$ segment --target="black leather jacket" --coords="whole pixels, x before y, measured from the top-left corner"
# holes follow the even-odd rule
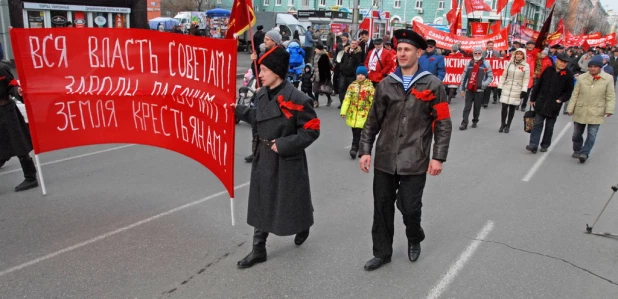
[[[389,174],[410,175],[419,175],[427,172],[430,159],[432,138],[435,134],[432,159],[444,162],[447,157],[452,128],[446,93],[441,81],[429,72],[422,72],[417,74],[407,90],[404,90],[400,68],[395,71],[377,85],[373,104],[361,135],[359,155],[371,155],[374,142],[378,133],[374,165],[375,169]],[[430,90],[432,94],[420,95],[425,90]]]

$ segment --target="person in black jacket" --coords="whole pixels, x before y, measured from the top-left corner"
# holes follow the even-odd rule
[[[351,40],[350,46],[348,46],[343,49],[344,53],[340,64],[339,65],[339,86],[337,86],[339,89],[339,95],[340,103],[342,103],[345,97],[346,92],[349,86],[356,78],[356,69],[364,63],[363,54],[362,50],[359,46],[359,42],[355,40]],[[338,108],[339,110],[341,108],[341,104],[340,104]]]
[[[543,128],[545,127],[543,138],[540,144],[541,148],[541,152],[546,152],[550,146],[553,133],[554,126],[561,109],[563,103],[568,101],[574,88],[574,76],[571,70],[567,66],[570,61],[570,57],[567,54],[563,53],[558,56],[554,67],[548,67],[534,85],[530,99],[530,104],[534,107],[535,115],[534,126],[530,136],[529,144],[525,148],[533,153],[537,152]]]
[[[314,100],[314,96],[312,90],[312,84],[313,84],[312,80],[313,74],[312,66],[309,64],[307,64],[304,69],[303,72],[301,79],[301,91],[308,95],[309,96]]]
[[[0,164],[2,164],[14,156],[18,157],[24,174],[25,180],[15,188],[16,192],[27,190],[38,186],[36,166],[29,154],[33,149],[30,133],[27,125],[22,115],[14,101],[10,99],[10,95],[16,93],[20,96],[22,95],[21,89],[12,74],[8,65],[4,62],[0,62]]]
[[[260,52],[259,46],[263,43],[264,43],[265,31],[264,33],[262,24],[257,26],[257,30],[254,34],[253,39],[253,44],[255,48],[256,54],[259,58]]]

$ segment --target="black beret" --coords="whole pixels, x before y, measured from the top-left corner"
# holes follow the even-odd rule
[[[263,30],[263,25],[258,25],[257,28],[257,30]]]
[[[535,42],[531,40],[530,40],[526,42],[526,45],[531,44],[535,45]]]
[[[379,38],[378,38],[373,41],[374,45],[381,45],[383,43],[383,39]]]
[[[396,41],[396,43],[407,43],[423,50],[426,50],[427,46],[427,41],[417,33],[411,30],[407,29],[399,29],[394,32],[394,38]]]
[[[570,56],[567,55],[569,54],[563,53],[560,54],[556,57],[557,59],[567,63],[571,62],[571,60]]]
[[[562,49],[564,48],[560,45],[555,45],[550,48],[554,49]]]
[[[282,79],[286,79],[288,71],[289,65],[289,53],[283,48],[279,46],[275,46],[275,47],[267,52],[259,59],[258,63],[265,66],[276,74]]]

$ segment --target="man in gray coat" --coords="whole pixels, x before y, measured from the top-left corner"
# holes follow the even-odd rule
[[[471,128],[476,128],[478,123],[485,90],[493,80],[493,74],[490,64],[482,58],[482,48],[478,46],[473,49],[473,58],[465,69],[462,75],[462,82],[460,88],[463,97],[465,94],[465,106],[463,112],[463,119],[460,128],[458,129],[463,130],[467,129],[470,112],[474,106],[472,124]]]
[[[294,242],[300,246],[308,237],[310,228],[314,223],[308,172],[308,166],[305,149],[317,139],[320,133],[320,121],[312,107],[312,100],[289,82],[285,80],[289,65],[289,53],[280,46],[262,56],[258,61],[261,69],[259,77],[262,82],[262,88],[257,92],[254,108],[243,105],[236,106],[237,118],[256,126],[257,134],[251,173],[247,222],[254,227],[253,246],[251,253],[237,263],[238,268],[248,268],[257,263],[265,262],[267,258],[265,244],[269,233],[281,236],[296,235]]]

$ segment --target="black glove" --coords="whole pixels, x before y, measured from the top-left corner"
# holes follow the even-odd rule
[[[529,94],[525,91],[522,91],[520,94],[520,98],[523,99],[527,99],[528,95]]]

